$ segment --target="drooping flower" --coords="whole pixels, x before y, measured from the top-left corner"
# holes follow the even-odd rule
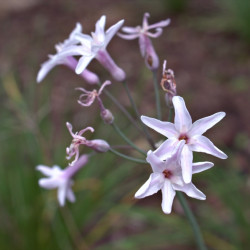
[[[77,34],[81,34],[82,26],[77,22],[75,29],[71,33],[68,39],[67,39],[62,43],[57,44],[55,47],[57,53],[54,55],[49,55],[49,60],[48,60],[42,64],[37,76],[37,83],[41,82],[46,76],[55,66],[60,65],[67,65],[70,69],[75,70],[78,62],[73,56],[84,56],[82,55],[91,56],[91,37],[85,36],[83,40],[83,37],[80,45],[79,40],[75,38]],[[86,69],[80,74],[88,83],[93,84],[98,84],[99,80],[98,76],[94,73]]]
[[[143,19],[142,26],[130,27],[126,26],[122,28],[123,33],[124,32],[128,34],[117,33],[119,34],[117,35],[124,39],[131,40],[138,38],[139,38],[139,43],[140,51],[142,56],[145,60],[146,65],[150,70],[154,70],[158,68],[159,66],[159,60],[151,41],[150,38],[155,38],[159,37],[162,33],[162,28],[168,26],[170,23],[170,19],[167,19],[151,25],[148,24],[148,18],[150,17],[149,13],[145,13]],[[149,30],[153,29],[154,31],[152,32]]]
[[[75,70],[76,74],[81,74],[91,61],[95,58],[106,68],[117,81],[123,81],[126,77],[125,73],[122,69],[117,66],[109,54],[106,49],[108,44],[123,24],[125,20],[121,20],[112,26],[106,31],[105,30],[106,16],[102,16],[97,22],[95,26],[95,32],[91,33],[92,37],[91,42],[91,56],[84,55],[80,58],[77,66]],[[79,41],[85,43],[85,39],[86,35],[82,34],[77,34],[76,37]]]
[[[65,205],[65,201],[66,199],[70,201],[71,202],[75,202],[75,196],[72,190],[73,181],[72,178],[88,161],[88,156],[86,155],[82,155],[77,162],[74,163],[74,165],[70,165],[65,169],[62,170],[59,166],[47,167],[49,166],[39,165],[35,168],[48,177],[46,178],[41,178],[39,181],[39,186],[44,188],[47,189],[53,189],[58,188],[58,192],[57,195],[60,206],[64,206]]]
[[[114,119],[113,115],[110,110],[106,109],[100,97],[104,88],[108,85],[112,84],[111,83],[110,81],[105,81],[102,85],[98,91],[95,89],[91,91],[89,91],[83,88],[77,88],[77,90],[79,90],[83,92],[84,93],[80,95],[78,102],[81,105],[85,107],[91,106],[93,102],[97,99],[100,110],[100,114],[105,123],[109,124],[113,124],[112,123]]]
[[[169,151],[164,160],[160,159],[155,153],[150,150],[147,155],[146,159],[150,164],[152,168],[153,172],[149,178],[143,186],[136,192],[135,197],[136,198],[140,199],[154,194],[161,190],[162,194],[162,204],[161,204],[163,212],[167,214],[171,213],[173,201],[177,190],[185,193],[189,196],[196,199],[205,200],[206,196],[191,183],[186,184],[183,179],[182,174],[180,162],[180,156],[182,151],[185,144],[184,140],[181,140],[171,153]],[[192,173],[198,173],[208,169],[212,167],[214,163],[208,162],[200,162],[192,164]]]
[[[177,143],[181,140],[185,140],[185,144],[181,153],[181,164],[183,176],[185,183],[190,183],[192,176],[192,170],[193,152],[200,152],[207,153],[222,159],[226,159],[228,156],[215,146],[208,138],[203,135],[206,131],[212,127],[222,119],[224,118],[226,112],[219,112],[207,117],[198,120],[192,124],[192,120],[190,115],[185,105],[183,98],[179,96],[174,96],[172,100],[175,112],[174,124],[169,122],[165,122],[152,118],[144,116],[141,117],[142,122],[159,133],[169,138],[163,143],[160,146],[155,152],[161,159],[164,159],[171,148],[175,147]]]
[[[93,131],[95,130],[91,127],[88,127],[78,132],[74,133],[73,133],[72,129],[73,129],[71,124],[68,122],[67,121],[66,125],[70,133],[73,138],[72,142],[70,146],[66,148],[67,157],[66,157],[68,160],[72,158],[71,157],[75,155],[75,159],[74,160],[71,164],[72,165],[78,160],[79,154],[79,146],[81,145],[85,145],[90,148],[91,148],[97,152],[103,153],[108,151],[110,148],[109,144],[105,141],[100,139],[91,140],[87,140],[86,138],[81,135],[87,131],[95,132]]]

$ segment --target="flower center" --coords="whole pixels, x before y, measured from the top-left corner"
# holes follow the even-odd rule
[[[170,178],[172,174],[171,171],[167,170],[164,170],[162,173],[164,174],[165,178],[169,179]]]
[[[185,140],[186,145],[187,144],[189,139],[187,135],[185,134],[181,134],[183,135],[180,135],[178,139],[181,140]]]

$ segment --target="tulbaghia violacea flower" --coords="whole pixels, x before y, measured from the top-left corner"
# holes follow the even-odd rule
[[[71,202],[75,202],[75,196],[71,188],[73,184],[73,182],[72,178],[88,161],[88,156],[86,155],[82,155],[77,162],[76,162],[72,165],[68,166],[67,168],[62,170],[59,166],[47,167],[49,166],[39,165],[35,168],[48,177],[46,178],[41,178],[39,181],[39,186],[46,189],[53,189],[58,188],[58,192],[57,195],[60,206],[64,206],[65,205],[65,201],[66,199],[70,201]]]
[[[142,26],[132,27],[128,27],[126,26],[122,28],[123,33],[124,32],[128,34],[117,33],[119,37],[129,40],[139,38],[139,45],[141,54],[144,59],[147,66],[150,70],[154,70],[158,68],[159,66],[159,60],[151,41],[150,38],[155,38],[159,37],[162,33],[162,28],[168,26],[170,22],[170,18],[151,25],[148,24],[149,13],[145,13],[143,19]],[[154,30],[153,32],[149,31],[153,29]]]
[[[135,197],[136,198],[140,199],[154,194],[161,190],[162,194],[162,208],[163,212],[167,214],[171,213],[172,208],[173,200],[177,191],[181,191],[185,193],[189,196],[196,199],[205,200],[206,196],[191,183],[186,184],[183,179],[182,174],[180,162],[180,156],[182,151],[185,144],[184,139],[178,143],[178,144],[174,150],[166,155],[165,160],[162,160],[151,151],[148,152],[146,160],[150,163],[153,171],[149,178],[143,186],[136,192]],[[198,173],[208,169],[212,167],[214,163],[206,162],[200,162],[192,164],[192,173]]]
[[[221,120],[225,116],[225,112],[219,112],[207,117],[198,120],[192,124],[192,120],[190,115],[185,105],[183,98],[179,96],[174,96],[172,100],[175,112],[174,124],[169,122],[165,122],[152,118],[144,116],[141,117],[142,122],[159,133],[160,133],[168,138],[165,142],[160,145],[160,146],[155,152],[161,159],[165,158],[171,148],[175,147],[177,143],[181,140],[185,140],[185,144],[181,153],[181,162],[183,177],[185,183],[190,183],[192,176],[192,167],[193,155],[192,151],[196,152],[200,152],[207,153],[222,159],[226,159],[227,155],[217,148],[207,137],[203,136],[203,134]]]
[[[161,83],[160,82],[162,89],[166,92],[165,96],[166,104],[170,107],[172,107],[172,99],[177,93],[176,88],[176,84],[173,70],[169,69],[166,70],[167,61],[165,60],[164,59],[163,67]]]
[[[79,60],[78,64],[75,70],[77,74],[81,74],[91,61],[95,58],[106,68],[117,81],[123,81],[126,77],[125,73],[122,69],[117,66],[107,51],[106,48],[110,41],[124,23],[124,20],[121,20],[112,26],[106,31],[105,30],[106,16],[102,16],[97,22],[95,26],[95,32],[91,33],[92,37],[91,54],[90,56],[82,56]],[[77,34],[76,37],[79,41],[85,43],[85,39],[86,35],[82,34]]]
[[[57,53],[54,55],[49,55],[49,60],[48,60],[42,64],[37,76],[37,83],[41,82],[46,76],[49,72],[51,70],[57,65],[66,65],[71,69],[75,71],[78,61],[73,57],[76,56],[91,55],[91,37],[85,36],[80,45],[79,40],[75,39],[76,34],[81,34],[82,29],[81,25],[77,22],[75,29],[71,33],[68,39],[67,39],[62,43],[56,45],[55,48]],[[93,84],[98,84],[99,80],[98,76],[94,73],[86,69],[80,74],[88,83]]]
[[[101,94],[103,90],[106,86],[111,84],[111,82],[109,81],[105,81],[102,85],[98,91],[95,89],[91,91],[89,91],[83,88],[77,88],[77,90],[79,90],[83,92],[83,94],[81,94],[79,98],[78,103],[83,106],[86,107],[90,106],[95,100],[97,98],[98,103],[100,110],[100,114],[104,122],[108,124],[112,124],[114,119],[113,115],[110,110],[106,109],[100,97]]]
[[[75,163],[78,159],[79,155],[79,146],[81,145],[85,145],[90,148],[91,148],[97,152],[103,153],[108,151],[110,148],[109,144],[105,141],[100,139],[91,140],[87,140],[86,138],[82,136],[84,132],[89,131],[94,132],[94,130],[92,127],[88,127],[74,134],[72,130],[73,129],[71,124],[68,122],[67,121],[66,125],[70,133],[73,138],[72,142],[70,146],[66,148],[67,157],[66,157],[68,160],[72,158],[71,157],[75,155],[75,158],[71,165]]]

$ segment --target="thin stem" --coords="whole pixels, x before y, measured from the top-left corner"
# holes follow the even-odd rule
[[[185,198],[182,193],[178,192],[177,193],[177,197],[181,204],[190,223],[192,227],[195,237],[195,239],[199,249],[201,250],[205,250],[207,249],[204,242],[199,226]]]
[[[111,147],[109,151],[113,153],[114,153],[114,154],[126,159],[127,160],[128,160],[138,163],[146,164],[148,163],[144,160],[128,156],[117,151],[112,148]]]
[[[153,75],[154,90],[155,92],[156,105],[157,113],[157,117],[160,121],[162,119],[161,106],[160,99],[159,88],[157,78],[157,71],[155,70],[152,71]]]
[[[128,86],[126,82],[124,80],[123,85],[124,87],[129,99],[132,106],[137,116],[137,119],[140,120],[140,114],[134,101],[132,97],[128,88]],[[148,132],[148,131],[144,124],[142,122],[142,127],[147,139],[149,143],[153,149],[156,149],[153,141],[149,133]]]
[[[128,144],[136,150],[145,156],[146,154],[145,152],[138,147],[124,134],[116,124],[117,123],[113,122],[112,125],[115,130]]]
[[[142,133],[143,131],[141,129],[130,114],[120,103],[109,91],[104,89],[103,91],[110,99],[124,114],[128,119],[136,128],[136,129]]]

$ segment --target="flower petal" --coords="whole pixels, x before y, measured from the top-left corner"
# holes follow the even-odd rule
[[[186,183],[190,183],[192,178],[192,168],[193,154],[192,152],[186,144],[183,148],[181,155],[181,165],[183,177],[184,182]]]
[[[210,154],[217,157],[221,159],[227,159],[227,155],[224,153],[213,144],[207,137],[203,136],[196,136],[194,137],[193,137],[190,145],[189,146],[190,150],[197,152],[201,152],[205,153]]]
[[[127,34],[117,33],[118,36],[122,38],[127,40],[131,40],[135,39],[139,37],[139,34],[135,33],[137,34]]]
[[[134,27],[124,26],[123,28],[122,26],[122,31],[127,33],[134,34],[136,33],[137,35],[140,31],[140,26]]]
[[[36,170],[40,171],[43,174],[47,176],[53,176],[53,175],[61,173],[62,171],[60,167],[55,165],[53,167],[49,167],[44,165],[38,165],[36,168]]]
[[[79,60],[75,70],[76,74],[81,74],[85,69],[91,61],[95,56],[82,56]]]
[[[165,166],[165,162],[164,162],[150,150],[149,152],[148,150],[146,161],[149,162],[152,168],[153,172],[158,173],[156,172],[161,173],[166,169]]]
[[[190,129],[192,124],[192,120],[190,115],[187,109],[183,98],[179,96],[174,96],[172,100],[174,106],[175,112],[175,116],[174,121],[176,130],[180,132],[181,133],[185,133]]]
[[[104,42],[105,36],[105,32],[104,32],[106,20],[106,16],[104,15],[96,22],[95,29],[95,33],[94,33],[99,42]]]
[[[67,188],[67,183],[65,183],[61,185],[60,186],[58,189],[57,197],[59,202],[60,206],[64,206],[65,204],[66,195],[68,187]]]
[[[76,199],[74,194],[71,188],[68,188],[66,195],[67,199],[71,202],[75,202]]]
[[[172,186],[171,182],[169,180],[165,180],[162,189],[162,208],[163,212],[167,214],[171,213],[172,209],[173,200],[175,196],[176,193]]]
[[[192,168],[192,173],[194,174],[199,173],[208,169],[212,168],[215,165],[211,162],[196,162],[198,163],[193,163]]]
[[[172,139],[168,139],[159,146],[154,152],[154,154],[162,160],[165,160],[166,159],[168,155],[172,153],[175,147],[178,142],[179,141],[175,138],[170,138]]]
[[[47,189],[53,189],[58,187],[58,181],[54,178],[43,178],[38,181],[40,182],[38,182],[40,187]]]
[[[140,199],[149,196],[158,192],[162,187],[164,181],[164,177],[163,174],[157,173],[152,173],[149,178],[137,192],[136,191],[135,198]]]
[[[121,20],[112,26],[106,31],[105,42],[104,48],[106,48],[108,44],[113,37],[117,32],[123,24],[124,22],[124,20]]]
[[[37,76],[37,80],[36,78],[37,83],[40,83],[46,76],[56,65],[62,64],[64,63],[60,60],[55,59],[57,58],[52,57],[52,58],[42,64]]]
[[[200,191],[200,190],[195,187],[193,183],[188,183],[190,184],[185,184],[184,186],[180,186],[175,184],[173,184],[173,188],[176,190],[181,191],[185,193],[190,197],[195,198],[201,200],[205,200],[206,198],[205,194]]]
[[[225,117],[225,112],[219,112],[217,113],[212,115],[204,118],[200,119],[193,123],[192,127],[188,133],[191,137],[197,135],[201,135],[204,133]]]
[[[165,27],[169,25],[171,21],[169,17],[168,19],[164,20],[148,26],[148,29],[161,28]]]
[[[173,137],[177,138],[178,134],[178,133],[175,128],[174,124],[173,124],[169,122],[165,122],[158,120],[157,119],[145,116],[141,116],[141,119],[144,124],[153,129],[159,133],[169,138]]]

